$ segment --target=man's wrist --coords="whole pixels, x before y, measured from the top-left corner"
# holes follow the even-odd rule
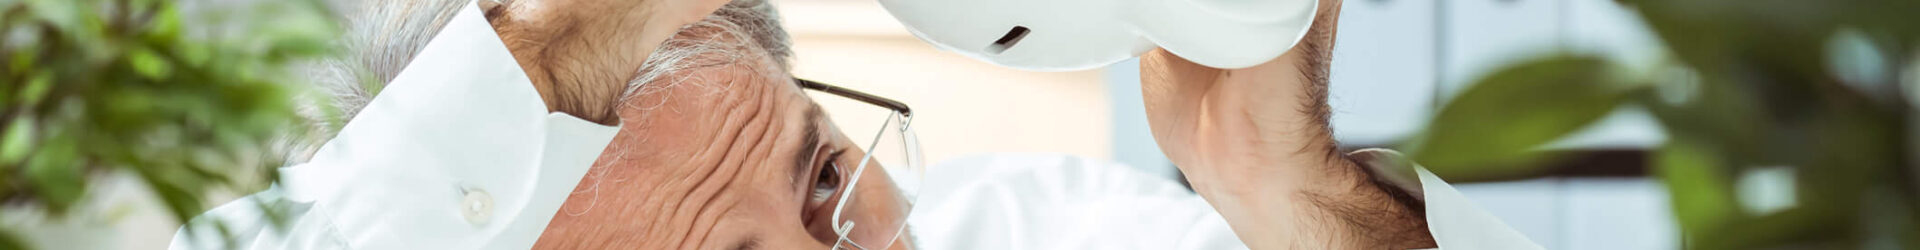
[[[1404,249],[1431,248],[1437,246],[1429,232],[1424,215],[1424,206],[1402,190],[1380,181],[1364,166],[1344,157],[1333,161],[1327,168],[1330,181],[1320,186],[1304,188],[1288,197],[1289,202],[1305,206],[1297,216],[1308,216],[1316,219],[1302,219],[1302,223],[1312,223],[1309,230],[1320,230],[1330,233],[1329,241],[1348,249]]]
[[[1214,195],[1238,197],[1275,197],[1300,193],[1325,193],[1329,194],[1351,192],[1352,187],[1369,183],[1368,176],[1352,161],[1338,153],[1332,146],[1324,149],[1312,149],[1276,154],[1268,154],[1264,157],[1246,157],[1263,159],[1243,159],[1235,161],[1205,161],[1199,163],[1207,165],[1204,169],[1244,169],[1253,170],[1228,173],[1202,173],[1216,176],[1190,176],[1188,178],[1205,177],[1204,180],[1192,182],[1196,191],[1204,195]],[[1299,138],[1295,141],[1311,141],[1332,145],[1331,140],[1307,138]],[[1237,152],[1238,155],[1252,155],[1246,152]]]
[[[1213,187],[1196,183],[1195,189],[1230,221],[1262,221],[1268,223],[1230,223],[1249,246],[1258,249],[1319,248],[1344,249],[1405,249],[1434,247],[1418,202],[1406,198],[1404,193],[1374,180],[1363,166],[1345,158],[1337,158],[1311,166],[1286,166],[1281,168],[1324,170],[1319,173],[1293,173],[1293,179],[1314,181],[1310,182],[1280,181],[1260,181],[1233,183],[1213,183]]]
[[[1196,183],[1194,189],[1210,202],[1230,221],[1263,221],[1276,223],[1234,223],[1236,232],[1248,232],[1240,236],[1250,245],[1260,249],[1296,247],[1324,248],[1328,245],[1292,246],[1288,244],[1320,244],[1333,243],[1336,249],[1400,249],[1429,248],[1435,245],[1424,218],[1424,206],[1417,195],[1377,176],[1365,160],[1341,157],[1332,159],[1303,161],[1289,164],[1315,164],[1311,166],[1277,166],[1268,169],[1287,169],[1308,170],[1289,173],[1267,172],[1262,174],[1291,176],[1249,176],[1233,179],[1246,181]]]

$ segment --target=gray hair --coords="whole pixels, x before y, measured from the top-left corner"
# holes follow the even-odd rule
[[[291,162],[304,162],[314,150],[363,108],[388,82],[392,80],[459,10],[475,0],[334,0],[329,6],[341,15],[346,34],[338,44],[346,53],[338,57],[318,61],[302,68],[315,86],[315,95],[302,96],[300,114],[308,121],[306,136],[296,136]],[[683,70],[724,65],[755,56],[744,50],[756,48],[765,52],[766,59],[782,73],[789,68],[789,59],[792,55],[789,37],[778,22],[778,14],[768,0],[734,0],[702,20],[686,27],[656,49],[643,63],[642,67],[628,83],[622,95],[623,99],[645,92],[655,82],[675,83],[686,79],[661,79]],[[689,35],[688,32],[721,32],[712,36]]]
[[[629,82],[623,98],[635,96],[649,89],[646,84],[658,82],[670,85],[686,79],[660,79],[675,73],[690,69],[735,63],[739,60],[753,58],[753,54],[745,51],[756,48],[765,52],[771,67],[780,72],[790,69],[788,60],[792,55],[789,36],[779,24],[777,13],[766,0],[734,0],[701,21],[689,25],[667,40],[646,59],[638,75]]]

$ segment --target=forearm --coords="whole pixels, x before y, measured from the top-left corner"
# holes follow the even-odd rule
[[[1318,14],[1304,37],[1292,50],[1266,63],[1246,68],[1219,69],[1202,66],[1160,49],[1141,56],[1142,89],[1149,118],[1158,145],[1183,172],[1195,189],[1219,211],[1243,242],[1255,249],[1399,249],[1433,247],[1434,243],[1426,227],[1421,208],[1398,189],[1376,183],[1370,173],[1338,151],[1329,126],[1330,111],[1327,100],[1330,66],[1341,0],[1320,0]]]
[[[1331,56],[1341,1],[1322,0],[1322,15],[1317,18],[1318,27],[1313,28],[1294,52],[1281,56],[1270,70],[1242,73],[1246,85],[1275,86],[1282,103],[1292,103],[1294,115],[1256,119],[1260,131],[1270,131],[1262,142],[1239,144],[1264,146],[1226,149],[1231,150],[1260,150],[1265,152],[1237,152],[1225,155],[1254,160],[1217,162],[1202,160],[1211,164],[1236,165],[1259,170],[1242,172],[1243,176],[1215,179],[1219,183],[1196,184],[1196,188],[1227,218],[1243,241],[1255,249],[1403,249],[1431,247],[1435,245],[1426,225],[1422,206],[1403,191],[1380,181],[1339,150],[1330,127],[1331,109],[1327,101]],[[1249,112],[1277,113],[1283,110],[1265,110],[1258,106],[1248,106]]]

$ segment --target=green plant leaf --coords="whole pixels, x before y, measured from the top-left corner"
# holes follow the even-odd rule
[[[171,67],[168,62],[159,55],[150,50],[140,49],[128,52],[128,61],[136,72],[150,80],[161,80],[166,78],[170,75]]]
[[[210,193],[266,186],[270,178],[237,178],[272,170],[279,153],[268,147],[297,116],[290,102],[295,86],[294,63],[335,52],[328,42],[337,39],[334,21],[317,0],[267,1],[258,3],[182,5],[166,0],[25,0],[19,3],[0,0],[21,10],[0,18],[0,34],[25,35],[0,48],[0,79],[0,108],[8,113],[0,132],[0,194],[10,204],[48,207],[40,217],[95,211],[71,209],[87,195],[86,184],[98,174],[136,172],[173,216],[183,221],[203,211]],[[221,13],[262,14],[255,18],[218,20]],[[16,248],[9,241],[0,234],[0,250]],[[27,231],[38,225],[22,225]]]
[[[151,35],[155,40],[166,41],[176,40],[181,36],[183,24],[177,7],[169,6],[163,6],[160,10],[155,10],[151,25]]]
[[[56,214],[62,213],[67,208],[79,201],[85,191],[84,166],[78,164],[77,158],[80,157],[71,137],[51,136],[36,151],[27,165],[25,174],[37,195],[47,203],[50,211]]]
[[[33,132],[36,125],[34,121],[31,117],[25,117],[18,120],[6,121],[10,123],[6,131],[0,131],[0,167],[8,166],[19,163],[30,153],[33,146]],[[12,171],[8,169],[0,169],[6,171]]]
[[[1413,150],[1415,159],[1438,175],[1451,178],[1472,178],[1508,175],[1533,170],[1526,164],[1539,158],[1530,152],[1541,145],[1563,137],[1601,118],[1623,102],[1628,85],[1618,83],[1606,61],[1590,56],[1556,56],[1529,61],[1498,70],[1477,82],[1443,107],[1427,128],[1420,144]]]
[[[31,53],[12,53],[9,64],[9,71],[16,72],[25,72],[36,67],[35,63],[35,59]],[[24,48],[24,51],[31,51],[31,48]]]
[[[41,102],[51,90],[53,86],[53,75],[45,71],[40,71],[33,74],[26,83],[25,87],[21,91],[19,99],[24,106],[32,108],[34,104]]]
[[[28,249],[28,245],[25,240],[20,237],[17,232],[10,230],[0,229],[0,249],[14,250],[19,249]]]
[[[1699,144],[1676,138],[1660,148],[1652,160],[1655,173],[1663,182],[1669,191],[1673,211],[1683,232],[1704,232],[1719,231],[1722,226],[1741,215],[1741,210],[1733,192],[1733,184],[1729,177],[1731,172],[1721,159],[1723,155],[1712,153],[1710,149]],[[1688,237],[1703,237],[1698,235],[1688,235]]]

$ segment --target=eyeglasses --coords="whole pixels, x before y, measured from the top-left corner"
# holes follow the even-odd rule
[[[883,249],[892,245],[905,232],[907,215],[912,211],[911,203],[921,181],[923,167],[917,139],[911,128],[912,110],[901,102],[853,90],[795,77],[795,82],[802,88],[826,93],[865,103],[878,108],[866,110],[828,110],[838,117],[854,117],[857,122],[871,120],[883,122],[871,139],[862,147],[862,159],[843,184],[831,218],[832,228],[837,238],[832,249]],[[862,177],[869,165],[879,165],[886,175],[869,180]],[[883,199],[887,184],[898,188],[900,199]],[[865,191],[868,195],[864,198],[857,194]],[[862,184],[869,189],[861,190]],[[849,133],[852,137],[862,135]]]

